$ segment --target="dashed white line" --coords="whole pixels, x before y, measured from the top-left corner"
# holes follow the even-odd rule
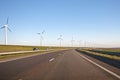
[[[49,60],[49,62],[53,61],[55,58],[53,58]]]
[[[84,56],[79,54],[81,57],[93,64],[107,72],[112,75],[119,79],[120,79],[120,75],[117,74],[105,68],[91,60]]]

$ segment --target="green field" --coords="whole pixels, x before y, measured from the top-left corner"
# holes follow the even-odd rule
[[[93,47],[93,50],[97,50],[110,52],[120,52],[120,48],[96,48],[94,49]]]
[[[7,60],[8,59],[21,57],[26,56],[38,54],[40,54],[44,52],[47,52],[45,51],[41,51],[37,52],[33,52],[27,53],[22,53],[10,54],[0,55],[0,60]]]
[[[86,53],[94,55],[99,56],[106,58],[112,59],[115,60],[120,60],[120,48],[82,48],[77,50],[80,50],[78,51],[86,52]]]
[[[54,47],[44,46],[43,47],[39,46],[26,46],[12,45],[0,45],[0,53],[3,52],[9,52],[22,51],[30,51],[34,49],[32,48],[38,48],[40,50],[46,50],[47,48],[50,49],[65,49],[65,47],[60,47],[62,48],[58,47]]]

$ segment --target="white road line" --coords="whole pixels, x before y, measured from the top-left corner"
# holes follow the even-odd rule
[[[43,51],[47,51],[45,50],[40,50],[32,51],[34,50],[30,51],[22,51],[10,52],[6,52],[0,53],[0,55],[9,54],[11,54],[22,53],[34,52]]]
[[[25,58],[33,57],[39,55],[45,54],[53,52],[58,52],[56,51],[47,51],[49,52],[45,52],[38,54],[31,55],[20,57],[13,58],[4,60],[0,60],[0,63],[5,63],[5,62],[17,60]]]
[[[49,60],[49,62],[53,61],[55,58],[53,58]]]
[[[81,57],[93,64],[97,66],[110,74],[118,78],[119,79],[120,79],[120,75],[117,74],[105,68],[91,60],[84,56],[79,54]]]

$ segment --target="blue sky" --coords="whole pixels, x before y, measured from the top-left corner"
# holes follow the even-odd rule
[[[33,45],[39,45],[40,41],[39,39],[40,39],[39,35],[36,34],[45,30],[44,39],[44,45],[51,45],[58,46],[60,42],[56,39],[59,38],[59,35],[62,35],[63,41],[62,45],[67,46],[71,46],[71,42],[72,36],[75,41],[73,46],[78,46],[78,41],[82,40],[81,41],[81,46],[88,46],[109,47],[120,47],[120,36],[119,38],[120,30],[120,0],[0,0],[0,26],[2,27],[6,22],[7,17],[9,16],[9,27],[12,31],[13,32],[8,32],[8,43],[11,44]],[[4,31],[2,28],[0,31],[0,44],[4,44]]]

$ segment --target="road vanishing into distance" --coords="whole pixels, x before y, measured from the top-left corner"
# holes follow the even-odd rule
[[[0,65],[0,80],[120,80],[119,76],[120,74],[120,69],[110,66],[104,63],[86,55],[78,52],[75,50],[61,50],[63,51],[59,51],[51,52],[46,54],[42,54],[34,56],[18,59],[10,61],[5,62],[1,62]]]

